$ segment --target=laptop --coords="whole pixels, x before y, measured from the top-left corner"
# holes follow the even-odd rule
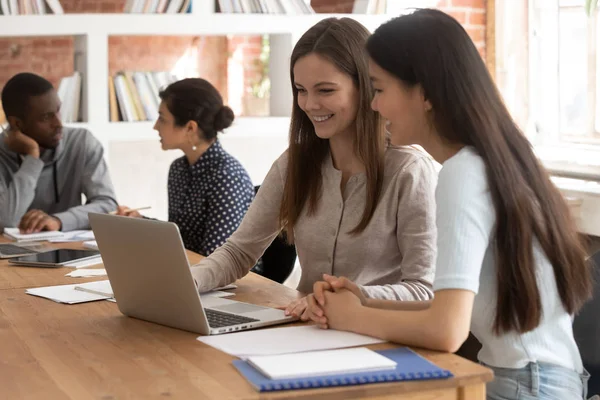
[[[191,273],[186,253],[177,225],[173,223],[146,219],[89,213],[89,219],[119,309],[124,315],[204,335],[212,335],[251,329],[293,321],[292,316],[285,316],[283,310],[259,306],[227,299],[210,297],[201,299]]]

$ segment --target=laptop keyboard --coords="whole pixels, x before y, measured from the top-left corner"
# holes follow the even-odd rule
[[[0,253],[7,256],[14,255],[18,255],[25,254],[34,253],[36,252],[25,248],[10,244],[0,244]]]
[[[204,309],[210,326],[216,328],[236,325],[246,323],[253,322],[257,322],[260,320],[242,316],[218,311],[211,309]]]

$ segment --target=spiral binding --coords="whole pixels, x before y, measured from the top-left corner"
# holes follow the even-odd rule
[[[445,378],[451,376],[450,371],[433,371],[421,373],[378,374],[367,377],[330,378],[323,379],[319,381],[314,380],[292,381],[281,382],[259,386],[261,391],[273,391],[297,389],[318,388],[342,386],[367,384],[372,383],[419,380],[437,378]]]

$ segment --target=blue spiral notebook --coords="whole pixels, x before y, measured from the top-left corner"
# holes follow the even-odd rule
[[[234,360],[233,364],[238,370],[259,392],[329,387],[368,384],[386,382],[440,379],[446,379],[453,376],[451,372],[440,368],[406,347],[392,349],[377,351],[376,352],[395,361],[397,365],[395,369],[383,371],[351,373],[347,374],[305,378],[287,379],[269,379],[244,360]]]

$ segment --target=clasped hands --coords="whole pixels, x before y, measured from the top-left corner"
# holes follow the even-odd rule
[[[285,310],[285,314],[298,317],[303,321],[313,320],[319,328],[324,329],[333,328],[331,329],[345,330],[349,329],[350,324],[354,319],[356,311],[362,306],[366,305],[367,299],[358,285],[344,277],[337,277],[325,274],[323,274],[323,281],[316,282],[313,287],[313,293],[305,297],[299,299],[289,304]]]

